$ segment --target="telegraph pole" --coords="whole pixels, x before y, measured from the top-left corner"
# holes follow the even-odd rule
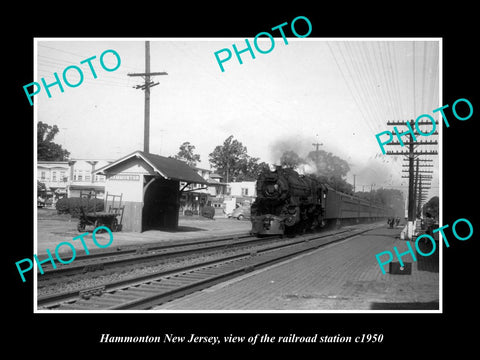
[[[430,151],[420,150],[415,150],[415,146],[422,145],[436,145],[439,143],[435,140],[425,141],[418,140],[414,141],[413,136],[414,138],[413,132],[417,125],[431,125],[431,122],[426,122],[410,120],[409,123],[411,131],[409,131],[409,141],[403,141],[391,142],[386,145],[408,145],[408,151],[387,151],[385,155],[406,155],[408,159],[409,165],[408,176],[409,180],[408,203],[408,215],[407,236],[409,239],[413,239],[413,225],[416,218],[415,171],[414,165],[416,156],[421,155],[436,155],[439,153],[434,150]],[[386,125],[406,125],[406,122],[398,122],[388,121]],[[395,127],[395,131],[397,134],[398,139],[405,133],[398,134],[398,133]],[[437,135],[439,133],[434,131],[433,135]]]
[[[419,162],[417,157],[416,166],[416,173],[414,187],[414,194],[413,199],[414,203],[413,205],[415,208],[415,219],[417,216],[416,208],[417,200],[417,191],[418,187],[419,169]]]
[[[324,143],[318,143],[318,140],[317,142],[312,144],[315,148],[315,162],[318,163],[319,159],[319,147],[324,145],[322,144]]]
[[[160,75],[169,75],[165,72],[158,72],[150,73],[150,42],[146,40],[145,45],[145,73],[130,73],[126,75],[134,77],[139,76],[144,78],[144,84],[134,86],[135,89],[140,89],[145,91],[145,97],[144,120],[144,152],[149,153],[149,141],[150,119],[150,88],[159,84],[159,82],[155,83],[151,80],[151,76]]]
[[[323,143],[317,143],[319,142],[311,144],[317,149],[314,151],[318,152],[319,150],[319,146],[323,146]]]
[[[425,188],[422,189],[422,180],[431,179],[431,176],[424,175],[422,174],[429,173],[433,173],[433,171],[425,170],[419,170],[420,161],[429,161],[424,159],[418,159],[417,157],[416,162],[415,178],[414,191],[414,202],[416,209],[416,217],[422,211],[418,210],[421,209],[421,203],[423,199],[423,194],[422,192]],[[433,167],[433,165],[421,165],[429,167],[427,166]],[[406,178],[410,176],[402,176],[402,178]],[[406,170],[402,170],[402,172],[409,172]],[[432,161],[434,160],[429,160]]]
[[[427,181],[431,180],[431,176],[427,176],[420,174],[419,181],[418,201],[417,214],[422,214],[422,203],[426,200],[427,196],[426,190],[427,192],[430,188],[431,183]]]

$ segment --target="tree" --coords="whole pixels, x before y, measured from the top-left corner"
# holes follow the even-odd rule
[[[439,197],[437,196],[433,196],[423,207],[423,212],[425,216],[428,216],[437,219],[439,218]]]
[[[174,156],[174,158],[185,162],[190,166],[195,167],[198,161],[199,163],[200,160],[200,155],[198,154],[194,154],[195,146],[190,144],[190,142],[185,142],[178,148],[180,149],[178,153]]]
[[[302,163],[309,165],[314,176],[318,178],[321,181],[331,186],[336,190],[347,193],[352,193],[354,187],[344,179],[345,178],[350,169],[348,163],[339,157],[323,150],[316,150],[308,153],[307,157]]]
[[[237,181],[255,181],[258,177],[265,169],[269,169],[269,165],[264,162],[258,163],[259,158],[251,157],[247,155],[245,158],[241,159],[238,165],[238,173],[235,179]]]
[[[216,146],[213,152],[209,154],[209,161],[212,166],[217,169],[216,171],[225,178],[226,182],[235,181],[252,181],[256,179],[263,168],[268,168],[268,164],[263,162],[258,164],[259,158],[250,157],[247,153],[247,148],[240,142],[231,135],[223,142],[223,145]]]
[[[243,144],[237,140],[233,140],[233,135],[231,135],[224,141],[223,145],[216,146],[213,152],[209,154],[209,161],[212,166],[216,168],[219,173],[226,179],[226,182],[228,182],[235,178],[238,173],[238,166],[241,159],[245,158],[247,150]]]
[[[40,121],[37,124],[37,159],[41,161],[65,161],[69,159],[70,154],[67,150],[63,149],[62,150],[62,146],[53,142],[54,137],[59,133],[59,128],[55,125],[51,126]]]
[[[307,156],[307,161],[310,160],[315,165],[317,174],[335,178],[339,179],[343,179],[347,174],[351,170],[347,162],[339,157],[332,154],[323,150],[317,150],[315,151],[311,151]]]
[[[304,163],[304,160],[300,158],[300,156],[295,152],[291,150],[288,150],[283,153],[280,158],[280,165],[285,168],[297,169],[300,164]]]

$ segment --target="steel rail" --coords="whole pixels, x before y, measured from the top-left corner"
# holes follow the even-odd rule
[[[105,309],[110,310],[143,309],[152,307],[175,298],[210,286],[238,275],[305,252],[313,250],[321,246],[349,238],[377,227],[377,226],[353,230],[343,229],[342,231],[316,234],[294,239],[288,239],[281,244],[268,244],[254,251],[248,251],[204,262],[200,264],[193,264],[180,268],[123,280],[98,287],[94,287],[68,293],[53,295],[38,299],[38,305],[46,308],[71,310],[78,309]],[[132,299],[125,301],[124,296]],[[135,292],[146,293],[135,295]],[[95,301],[88,301],[84,299],[92,299]]]
[[[246,235],[241,236],[223,237],[219,239],[211,240],[205,240],[180,244],[172,244],[156,246],[140,246],[135,249],[130,249],[119,252],[113,252],[97,253],[93,258],[87,255],[75,259],[74,263],[59,266],[55,269],[50,266],[46,267],[42,267],[44,274],[38,275],[37,280],[42,281],[50,280],[53,277],[85,273],[91,271],[102,270],[106,268],[120,265],[124,265],[179,256],[200,252],[210,251],[228,246],[238,246],[260,240],[252,236]]]

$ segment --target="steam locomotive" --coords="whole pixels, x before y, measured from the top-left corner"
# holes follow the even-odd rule
[[[264,235],[277,235],[303,233],[307,231],[318,229],[330,224],[351,223],[388,217],[388,209],[351,195],[340,192],[310,176],[300,175],[292,169],[277,167],[275,171],[265,171],[258,177],[256,187],[257,197],[251,208],[252,234],[259,236]]]

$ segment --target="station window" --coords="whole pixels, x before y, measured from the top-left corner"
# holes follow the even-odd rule
[[[243,196],[248,196],[248,188],[243,188],[241,189],[242,195]]]

